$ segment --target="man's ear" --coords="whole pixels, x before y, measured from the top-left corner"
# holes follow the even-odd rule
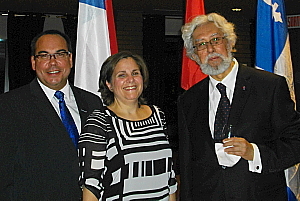
[[[31,66],[34,71],[36,70],[35,63],[36,62],[34,56],[31,56]]]
[[[70,63],[71,65],[71,69],[73,66],[72,53],[70,53],[69,56]]]

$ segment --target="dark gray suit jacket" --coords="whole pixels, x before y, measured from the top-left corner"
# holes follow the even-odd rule
[[[68,201],[79,200],[81,197],[81,191],[78,184],[79,170],[77,152],[65,128],[56,112],[41,88],[36,79],[29,84],[1,95],[0,98],[0,152],[1,156],[0,161],[0,200],[22,200],[26,201],[37,200],[57,200]],[[93,94],[73,86],[71,86],[80,114],[82,125],[84,125],[87,117],[93,110],[102,107],[102,103],[99,97]]]
[[[300,120],[299,113],[294,110],[294,104],[290,97],[290,95],[285,78],[263,71],[248,67],[239,67],[231,108],[229,119],[229,124],[234,126],[235,136],[244,138],[252,143],[256,143],[260,151],[263,166],[262,173],[253,173],[248,170],[248,162],[242,158],[234,167],[224,169],[219,165],[215,151],[214,144],[209,126],[209,89],[208,91],[209,77],[195,85],[187,91],[178,99],[179,122],[179,145],[181,189],[181,197],[183,201],[214,200],[286,200],[286,185],[284,173],[284,169],[300,162]]]

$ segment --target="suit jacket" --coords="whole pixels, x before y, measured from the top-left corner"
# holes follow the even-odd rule
[[[181,197],[183,201],[214,200],[286,200],[286,184],[285,180],[284,169],[300,162],[300,118],[298,113],[294,109],[294,104],[290,97],[289,90],[286,83],[285,78],[271,73],[247,67],[239,67],[235,87],[228,124],[233,125],[235,136],[244,138],[251,143],[257,144],[260,152],[262,163],[262,173],[253,173],[248,170],[248,161],[242,159],[234,166],[230,168],[223,168],[219,165],[215,151],[214,144],[209,126],[209,77],[195,85],[183,94],[178,101],[179,145],[181,189]]]
[[[81,199],[81,190],[78,184],[79,173],[79,168],[77,152],[64,126],[55,110],[38,83],[36,78],[29,84],[1,95],[0,100],[0,151],[1,155],[0,164],[0,200],[24,200],[28,201],[35,200],[54,200],[71,201]],[[93,110],[101,107],[102,103],[99,97],[91,93],[73,86],[71,87],[74,94],[83,126],[87,117]]]

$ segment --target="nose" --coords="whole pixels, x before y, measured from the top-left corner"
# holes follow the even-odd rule
[[[206,44],[207,48],[207,52],[211,53],[215,51],[215,50],[214,46],[210,43],[208,43]]]
[[[134,76],[130,75],[128,75],[127,80],[127,82],[133,82],[134,78]]]
[[[56,55],[54,54],[49,54],[49,58],[50,56],[49,60],[53,59],[52,58],[52,56],[55,60],[56,59]]]
[[[56,58],[55,54],[50,55],[52,54],[48,55],[50,56],[49,61],[49,63],[56,64],[57,61]]]

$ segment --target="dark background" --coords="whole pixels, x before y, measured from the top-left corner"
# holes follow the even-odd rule
[[[0,0],[0,10],[5,11],[9,10],[14,11],[22,11],[33,12],[50,13],[77,14],[78,4],[78,0],[11,0]],[[148,12],[155,12],[160,11],[164,12],[169,11],[175,11],[182,12],[184,9],[185,0],[130,0],[113,0],[114,9],[119,10],[141,11]],[[226,15],[231,14],[231,8],[235,7],[242,8],[245,15],[249,17],[249,18],[253,18],[255,14],[256,4],[255,0],[246,1],[236,0],[225,0],[221,1],[211,0],[204,0],[205,7],[207,12],[218,11]],[[285,0],[287,14],[299,14],[299,7],[300,3],[299,0]]]
[[[157,105],[165,111],[172,133],[176,132],[177,117],[176,104],[177,98],[183,91],[180,86],[181,59],[182,51],[182,40],[180,34],[170,35],[166,35],[166,18],[177,19],[179,20],[184,18],[185,8],[185,0],[113,0],[114,11],[119,51],[124,50],[129,50],[143,56],[148,66],[150,74],[150,83],[148,88],[145,93],[149,103]],[[7,25],[8,39],[6,45],[8,44],[10,89],[14,89],[31,81],[35,75],[30,69],[29,50],[29,44],[33,36],[42,31],[42,27],[45,14],[62,15],[65,31],[71,37],[73,49],[75,50],[76,44],[78,0],[0,0],[0,12],[5,13],[9,13],[10,17]],[[204,0],[205,8],[206,13],[213,12],[218,12],[236,25],[236,30],[238,37],[235,56],[242,65],[254,67],[255,49],[255,40],[256,0],[245,1],[241,0],[225,0],[221,1],[211,0]],[[300,64],[299,60],[300,48],[300,29],[289,29],[296,95],[297,103],[300,96]],[[300,0],[286,0],[285,3],[287,15],[300,14]],[[0,85],[3,89],[4,77],[4,73],[1,72]],[[241,8],[242,12],[232,12],[231,8]],[[25,17],[14,17],[16,13],[28,15]]]

